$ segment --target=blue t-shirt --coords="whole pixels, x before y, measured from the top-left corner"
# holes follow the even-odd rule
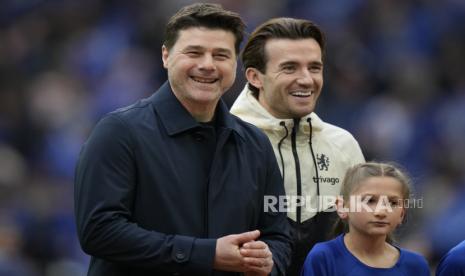
[[[424,257],[416,253],[403,249],[399,248],[400,254],[398,261],[392,268],[376,268],[368,266],[356,258],[347,248],[344,243],[343,234],[334,239],[329,241],[316,244],[310,252],[307,257],[302,270],[302,276],[365,276],[373,275],[380,276],[407,276],[411,275],[418,276],[430,276],[429,267]]]
[[[465,276],[465,240],[450,250],[441,260],[436,270],[436,276]]]

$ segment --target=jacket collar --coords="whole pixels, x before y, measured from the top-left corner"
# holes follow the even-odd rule
[[[153,106],[167,132],[171,136],[195,128],[200,127],[200,125],[188,111],[181,104],[174,94],[168,81],[166,81],[149,99]],[[233,130],[243,137],[244,135],[241,128],[235,119],[230,113],[225,103],[220,99],[217,105],[215,113],[215,118],[217,122],[217,126],[220,128],[224,128]]]
[[[247,88],[249,87],[247,82],[244,88],[236,100],[231,108],[231,113],[250,123],[255,125],[261,129],[268,130],[279,131],[283,131],[282,122],[290,129],[294,126],[294,119],[280,119],[276,118],[267,111],[258,101],[253,95],[251,90]],[[313,131],[321,131],[324,126],[324,122],[318,117],[316,113],[313,112],[301,118],[299,126],[304,133],[309,133],[310,126],[307,122],[308,118],[311,119]]]

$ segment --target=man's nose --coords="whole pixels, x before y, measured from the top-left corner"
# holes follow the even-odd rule
[[[306,69],[304,69],[300,74],[300,75],[297,80],[297,83],[301,85],[307,86],[311,86],[313,83],[314,82],[312,74]]]
[[[199,68],[205,70],[214,70],[215,67],[214,62],[213,56],[208,54],[205,54],[201,59],[199,63]]]

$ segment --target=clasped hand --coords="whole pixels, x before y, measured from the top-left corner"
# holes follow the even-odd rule
[[[273,266],[272,254],[268,246],[264,241],[256,241],[260,235],[260,231],[256,230],[255,231],[247,232],[239,234],[235,234],[222,237],[217,240],[214,268],[218,270],[241,272],[244,272],[246,276],[263,276],[271,273]]]

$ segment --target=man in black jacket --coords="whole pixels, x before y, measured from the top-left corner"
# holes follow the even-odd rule
[[[83,147],[76,171],[75,188],[75,208],[79,239],[84,251],[92,256],[88,275],[237,275],[243,271],[247,275],[281,275],[288,263],[290,252],[290,235],[285,213],[264,209],[264,196],[278,198],[284,194],[283,184],[273,151],[267,137],[254,127],[231,115],[220,97],[234,82],[239,46],[243,37],[244,24],[238,15],[213,4],[195,4],[183,8],[171,18],[167,25],[165,41],[162,50],[163,63],[168,73],[168,81],[153,95],[130,106],[110,113],[99,122]]]

